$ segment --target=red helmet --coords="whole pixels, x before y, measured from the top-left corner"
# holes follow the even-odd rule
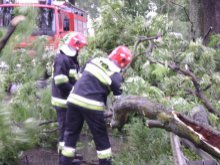
[[[64,36],[61,41],[63,42],[61,48],[60,46],[60,50],[62,50],[66,55],[73,56],[74,53],[75,55],[76,50],[78,51],[82,48],[87,45],[87,39],[82,33],[78,32],[70,32]]]
[[[116,47],[109,55],[108,58],[115,62],[120,68],[124,68],[131,62],[132,58],[132,54],[130,50],[125,46],[120,46]]]

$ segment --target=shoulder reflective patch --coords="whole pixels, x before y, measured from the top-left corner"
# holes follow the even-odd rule
[[[118,72],[122,71],[121,70],[114,62],[107,58],[99,57],[101,58],[96,58],[92,60],[92,64],[93,63],[98,66],[100,67],[107,72],[107,73],[110,77],[113,73]]]
[[[99,81],[106,85],[111,85],[112,81],[110,77],[104,72],[106,71],[104,71],[95,65],[90,63],[86,65],[85,71],[89,72],[90,73],[96,77]]]

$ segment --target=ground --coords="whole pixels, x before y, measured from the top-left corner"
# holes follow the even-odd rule
[[[19,165],[58,165],[58,155],[56,151],[51,149],[47,149],[39,148],[38,149],[34,149],[27,151],[24,152],[22,157],[18,164]],[[81,165],[98,165],[98,161],[96,157],[96,151],[91,141],[88,137],[82,137],[81,135],[80,146],[78,152],[79,153],[83,155],[83,163],[82,161]],[[118,153],[123,144],[123,140],[121,138],[111,137],[110,135],[110,141],[112,148],[112,150],[114,154]]]

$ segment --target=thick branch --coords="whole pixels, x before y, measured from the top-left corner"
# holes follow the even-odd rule
[[[195,93],[198,98],[200,98],[200,99],[208,110],[210,112],[215,114],[220,117],[220,112],[215,109],[208,100],[203,91],[202,89],[201,91],[200,84],[197,77],[196,76],[192,71],[180,68],[180,67],[174,64],[168,66],[172,69],[174,69],[178,71],[186,76],[190,77],[193,83],[196,90]]]
[[[205,41],[208,37],[210,33],[213,29],[213,28],[214,27],[210,26],[208,31],[205,35],[203,39],[203,42],[205,42]]]
[[[146,41],[150,43],[149,44],[147,48],[146,49],[145,54],[147,54],[153,50],[154,45],[152,41],[152,40],[157,39],[160,37],[161,37],[162,34],[159,33],[158,35],[150,37],[142,36],[139,37],[134,46],[133,57],[133,59],[130,65],[133,66],[133,65],[137,59],[138,55],[141,55],[137,53],[137,51],[139,44]],[[125,68],[124,73],[126,70]]]
[[[215,109],[211,104],[205,95],[203,91],[200,87],[200,84],[198,79],[195,74],[191,71],[186,69],[184,69],[174,63],[170,63],[169,65],[168,63],[168,67],[171,69],[184,75],[190,77],[192,81],[195,88],[195,92],[190,92],[196,95],[202,102],[209,112],[210,112],[218,116],[219,118],[220,116],[220,112]],[[159,63],[163,65],[167,65],[166,64],[162,62],[156,61],[153,59],[149,57],[148,56],[148,60],[149,60],[154,63]]]
[[[142,42],[148,41],[148,42],[152,40],[157,39],[162,36],[160,35],[162,34],[158,34],[158,35],[150,37],[142,36],[139,37],[137,42],[135,43],[134,50],[134,54],[133,52],[134,56],[137,56],[137,51],[138,45]]]
[[[220,133],[214,130],[210,127],[194,121],[178,113],[166,108],[158,103],[153,102],[144,97],[134,96],[128,96],[119,100],[113,105],[113,109],[114,113],[111,123],[112,128],[118,127],[122,127],[127,121],[128,113],[138,113],[150,119],[157,120],[163,124],[154,124],[157,126],[175,134],[190,141],[198,147],[202,149],[208,153],[219,158],[220,158]]]
[[[216,114],[219,118],[220,116],[220,112],[215,109],[208,100],[205,95],[202,89],[200,89],[200,84],[198,79],[195,74],[191,71],[186,69],[184,69],[174,63],[170,63],[169,65],[168,63],[168,67],[173,70],[179,72],[184,75],[190,77],[196,90],[195,93],[195,94],[202,102],[208,110],[210,112]],[[161,36],[162,35],[156,35],[158,36],[150,37],[140,37],[136,43],[135,42],[134,52],[135,58],[137,55],[137,49],[138,45],[142,42],[147,41],[154,39],[155,39]],[[148,56],[145,57],[149,58],[147,59],[153,63],[159,63],[163,65],[166,65],[163,62],[157,61]],[[131,65],[136,61],[134,59]]]
[[[1,52],[3,48],[4,48],[8,41],[11,36],[15,30],[17,25],[25,19],[25,17],[21,15],[14,17],[11,21],[6,34],[1,40],[0,43],[0,52]]]

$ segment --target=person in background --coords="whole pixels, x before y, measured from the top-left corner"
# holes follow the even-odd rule
[[[77,80],[77,74],[79,70],[79,66],[78,59],[77,59],[80,49],[87,45],[87,38],[82,34],[78,32],[68,32],[62,39],[63,43],[60,47],[60,51],[56,56],[54,59],[52,73],[52,95],[51,102],[56,111],[59,130],[59,135],[58,152],[60,153],[64,144],[64,139],[65,123],[67,108],[66,101],[67,103],[67,98],[74,85]]]
[[[79,161],[75,158],[76,144],[83,126],[84,120],[86,121],[93,136],[93,139],[95,143],[97,152],[97,156],[99,160],[99,165],[110,165],[112,153],[107,131],[106,124],[104,118],[104,110],[106,105],[107,97],[111,91],[117,99],[122,93],[121,86],[123,79],[121,74],[121,70],[127,66],[131,62],[132,58],[132,54],[130,50],[125,46],[117,46],[108,56],[108,58],[100,57],[95,58],[91,60],[86,64],[81,77],[76,83],[67,100],[67,105],[68,107],[67,112],[66,125],[64,137],[65,145],[62,151],[62,165],[74,165],[79,164]]]

